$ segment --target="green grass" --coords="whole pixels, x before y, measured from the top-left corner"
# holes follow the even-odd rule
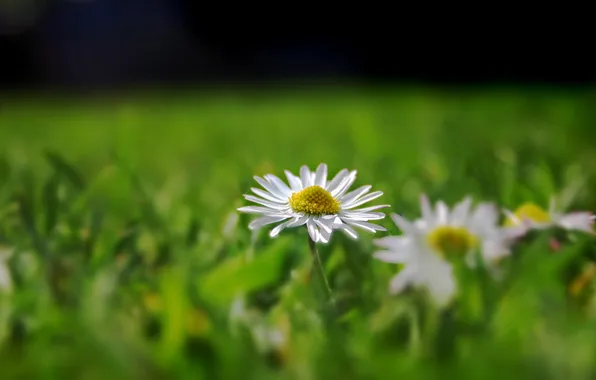
[[[14,282],[13,295],[0,298],[0,379],[35,379],[66,378],[95,379],[236,378],[240,379],[427,378],[593,378],[596,374],[596,319],[588,285],[580,298],[570,296],[566,287],[596,252],[595,239],[575,234],[559,254],[548,251],[548,231],[523,241],[503,265],[510,269],[507,283],[496,287],[487,308],[478,310],[472,299],[444,312],[433,310],[419,291],[391,297],[387,292],[388,281],[400,268],[373,259],[373,237],[363,232],[356,243],[337,232],[330,244],[319,248],[338,306],[330,309],[316,276],[308,279],[311,264],[305,229],[286,230],[274,241],[263,231],[253,235],[247,228],[251,216],[236,214],[236,208],[248,204],[241,196],[256,185],[252,175],[296,173],[301,165],[329,164],[330,174],[344,168],[359,170],[355,186],[370,184],[385,193],[378,201],[410,219],[418,216],[420,192],[452,204],[467,195],[512,209],[529,200],[547,207],[550,196],[559,196],[565,209],[596,210],[596,155],[591,131],[596,120],[595,93],[540,89],[528,90],[457,91],[418,89],[345,89],[263,92],[169,93],[89,99],[40,97],[6,100],[0,111],[0,245],[13,250],[8,263]],[[388,217],[380,223],[389,230],[377,236],[400,233]],[[278,346],[271,331],[285,338]]]

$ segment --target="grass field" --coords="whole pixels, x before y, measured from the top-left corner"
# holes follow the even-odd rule
[[[432,306],[422,292],[412,290],[397,296],[388,293],[388,282],[401,268],[372,258],[374,238],[401,233],[389,216],[379,222],[388,232],[362,233],[356,242],[336,232],[329,244],[318,247],[337,306],[332,308],[317,275],[309,275],[312,262],[305,228],[285,229],[277,239],[268,238],[269,227],[254,234],[247,228],[252,216],[236,212],[236,208],[250,204],[241,196],[257,185],[252,176],[272,173],[284,179],[285,168],[296,174],[304,163],[314,170],[319,163],[326,162],[331,176],[343,168],[359,171],[354,187],[369,184],[385,193],[375,204],[390,203],[387,213],[395,212],[413,220],[420,215],[419,195],[453,204],[467,195],[512,210],[528,200],[546,208],[553,195],[564,210],[596,210],[596,153],[592,129],[596,121],[596,92],[549,89],[434,90],[426,89],[339,89],[154,93],[100,98],[5,96],[0,109],[0,266],[9,270],[13,289],[2,291],[0,301],[0,379],[162,379],[169,378],[216,379],[483,378],[589,379],[596,377],[596,311],[592,299],[590,263],[596,259],[596,239],[584,233],[536,232],[524,239],[503,263],[509,274],[506,282],[493,286],[488,302],[477,303],[479,288],[468,288],[470,296],[442,311]],[[553,253],[547,241],[552,235],[564,242],[562,250]],[[568,290],[583,277],[587,280],[578,292]]]

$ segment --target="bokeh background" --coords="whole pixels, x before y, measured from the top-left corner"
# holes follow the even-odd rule
[[[386,194],[378,201],[411,219],[418,216],[420,193],[452,203],[467,195],[512,209],[529,200],[545,207],[554,194],[564,210],[596,210],[596,155],[593,129],[596,118],[596,93],[586,72],[594,65],[589,49],[573,47],[559,32],[536,29],[506,38],[436,23],[427,12],[387,11],[365,20],[291,18],[288,11],[270,17],[271,9],[236,8],[232,3],[206,5],[192,0],[1,0],[0,13],[0,266],[10,270],[13,287],[0,293],[0,379],[160,379],[177,378],[222,379],[443,378],[594,378],[596,323],[593,286],[596,245],[581,236],[561,255],[553,257],[542,240],[522,247],[511,284],[490,308],[469,318],[427,309],[415,293],[391,298],[386,286],[399,267],[372,260],[373,237],[364,233],[357,243],[338,235],[320,251],[339,309],[328,310],[323,292],[309,275],[310,259],[304,230],[285,231],[277,240],[247,230],[250,217],[236,213],[257,176],[327,163],[331,174],[345,167],[358,170],[357,186],[369,184]],[[380,223],[392,234],[400,233],[388,218]],[[551,69],[558,56],[569,65]],[[587,279],[569,292],[578,277]],[[572,39],[581,47],[580,32]]]
[[[396,73],[395,64],[401,61],[384,40],[357,39],[357,30],[346,25],[335,29],[321,22],[303,24],[286,17],[274,20],[264,15],[264,24],[257,18],[231,17],[225,5],[207,10],[203,5],[187,0],[131,0],[123,3],[115,0],[83,1],[39,1],[25,0],[4,2],[1,13],[2,50],[9,52],[9,64],[2,77],[4,83],[20,86],[26,84],[95,88],[150,83],[234,82],[241,81],[288,78],[317,78],[382,77]]]
[[[462,23],[408,4],[396,10],[389,7],[369,11],[367,7],[357,11],[347,8],[338,13],[290,14],[272,8],[235,5],[232,13],[228,3],[211,3],[207,6],[190,0],[17,0],[4,0],[0,6],[0,48],[2,55],[0,81],[3,86],[21,87],[28,86],[94,88],[172,82],[181,85],[210,82],[227,83],[271,79],[374,80],[378,82],[447,82],[459,84],[466,80],[482,80],[496,82],[552,82],[581,84],[594,79],[591,68],[596,60],[586,47],[589,25],[577,21],[563,30],[541,20],[509,19],[505,28],[488,13]]]

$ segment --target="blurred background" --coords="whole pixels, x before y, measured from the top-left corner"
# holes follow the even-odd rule
[[[594,59],[582,45],[583,27],[580,23],[566,30],[574,33],[572,45],[564,38],[561,31],[533,25],[531,29],[525,20],[517,31],[509,21],[506,30],[497,25],[491,30],[489,16],[470,22],[478,25],[464,25],[405,7],[395,11],[379,12],[372,17],[361,16],[354,21],[339,14],[314,20],[297,14],[275,13],[275,9],[240,8],[234,4],[236,12],[231,14],[228,3],[205,5],[192,0],[3,0],[0,4],[0,50],[2,54],[0,84],[6,88],[59,87],[86,89],[152,83],[183,83],[230,82],[281,79],[370,80],[393,80],[413,82],[512,81],[553,81],[565,83],[584,83],[588,79],[580,69],[593,67]],[[565,58],[562,65],[552,65],[559,56]],[[570,63],[574,70],[563,70]]]

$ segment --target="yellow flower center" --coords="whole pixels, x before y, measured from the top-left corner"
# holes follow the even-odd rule
[[[456,255],[463,255],[476,246],[478,241],[476,237],[469,232],[466,228],[462,227],[447,226],[443,226],[435,229],[427,235],[427,239],[428,243],[433,249],[444,257]]]
[[[538,206],[532,203],[526,203],[515,210],[514,214],[519,220],[523,220],[525,216],[525,218],[529,219],[534,222],[539,223],[546,223],[551,221],[549,214],[544,210]],[[509,217],[505,222],[505,226],[513,226],[517,223]]]
[[[314,185],[306,188],[298,192],[293,193],[289,199],[290,207],[296,212],[300,212],[311,215],[323,215],[336,214],[340,212],[340,202],[335,199],[330,193],[321,187]]]

